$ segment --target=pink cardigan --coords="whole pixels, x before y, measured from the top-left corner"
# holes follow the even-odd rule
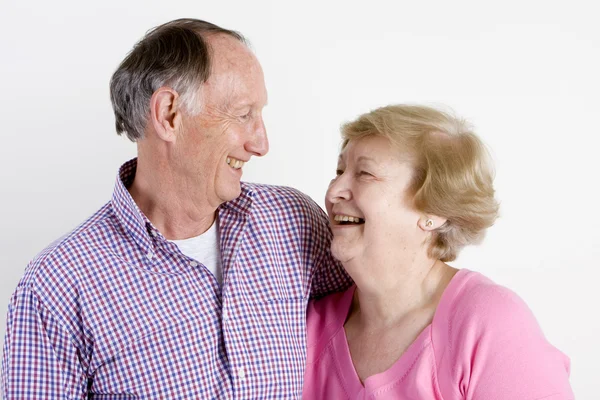
[[[444,292],[433,319],[395,364],[387,370],[366,379],[363,387],[353,366],[343,327],[351,302],[355,288],[309,303],[307,325],[307,361],[303,399],[341,399],[514,400],[561,400],[574,398],[568,381],[570,365],[569,358],[548,343],[530,310],[522,300],[510,290],[496,284],[478,273],[463,269],[456,274]]]

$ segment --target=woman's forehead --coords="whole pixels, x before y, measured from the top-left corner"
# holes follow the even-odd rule
[[[376,162],[383,161],[391,157],[395,158],[397,152],[393,147],[389,139],[381,136],[375,136],[373,135],[355,139],[351,139],[340,152],[338,159],[338,161],[346,161],[349,159],[356,162],[363,161],[367,161]]]

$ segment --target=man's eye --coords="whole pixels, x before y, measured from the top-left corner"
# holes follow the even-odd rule
[[[344,171],[340,169],[337,169],[336,172],[336,176],[338,176],[342,175]]]
[[[358,174],[360,176],[374,176],[368,172],[364,171],[359,171]]]

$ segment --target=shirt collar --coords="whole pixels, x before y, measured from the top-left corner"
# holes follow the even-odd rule
[[[158,232],[147,217],[143,214],[131,196],[127,188],[133,183],[137,167],[137,157],[126,162],[120,167],[116,181],[111,203],[114,211],[121,225],[142,248],[146,254],[153,250],[153,242],[151,236],[151,232]],[[223,204],[218,209],[225,210],[230,210],[238,213],[247,215],[251,213],[252,201],[254,195],[253,184],[241,183],[241,192],[239,197],[231,201]]]
[[[241,214],[250,214],[251,212],[254,194],[255,194],[252,184],[241,182],[241,192],[239,196],[235,199],[228,202],[222,204],[219,208],[222,209],[228,209]]]
[[[116,181],[111,203],[114,211],[121,225],[141,247],[146,254],[152,250],[152,241],[149,233],[154,229],[151,223],[141,211],[131,196],[127,188],[133,183],[135,176],[137,165],[137,157],[126,162],[120,167]]]

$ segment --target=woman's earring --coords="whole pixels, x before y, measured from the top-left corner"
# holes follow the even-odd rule
[[[428,219],[425,224],[428,227],[432,227],[434,223],[433,224],[433,220],[429,219]]]

